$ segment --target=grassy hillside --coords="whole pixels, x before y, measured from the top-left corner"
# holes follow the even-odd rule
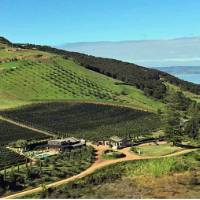
[[[50,47],[46,46],[35,45],[25,44],[21,45],[16,43],[16,46],[22,47],[26,49],[36,49],[48,52],[54,53],[65,56],[65,58],[71,58],[82,66],[86,68],[97,72],[114,78],[125,82],[128,84],[133,85],[140,89],[144,91],[146,95],[152,96],[156,98],[160,99],[164,98],[166,91],[165,86],[163,82],[163,79],[168,82],[179,87],[183,90],[191,92],[200,95],[200,85],[194,84],[177,78],[169,74],[153,69],[146,68],[135,64],[124,62],[118,60],[105,58],[101,58],[75,52],[71,52]]]
[[[69,60],[64,59],[60,56],[36,50],[27,50],[10,47],[9,46],[3,49],[0,49],[0,109],[13,107],[37,101],[76,100],[86,100],[102,102],[109,102],[128,105],[144,110],[155,111],[159,109],[165,110],[164,104],[150,97],[145,96],[143,92],[135,87],[127,85],[122,82],[86,69],[77,64],[73,60],[67,59]]]
[[[172,91],[178,92],[182,91],[184,95],[192,100],[196,101],[196,102],[200,103],[200,95],[195,94],[188,91],[183,91],[180,89],[181,88],[170,83],[165,82],[165,84],[167,88],[168,93],[174,92]]]
[[[76,103],[48,103],[38,104],[30,106],[26,106],[23,108],[2,112],[0,113],[6,116],[17,121],[22,122],[26,124],[30,124],[34,127],[38,127],[41,129],[45,129],[59,135],[68,135],[90,139],[94,140],[99,139],[108,138],[113,135],[117,135],[125,137],[129,135],[134,136],[143,136],[146,134],[151,136],[151,132],[160,128],[161,124],[160,120],[158,116],[152,113],[137,110],[124,107],[99,104],[87,103]]]

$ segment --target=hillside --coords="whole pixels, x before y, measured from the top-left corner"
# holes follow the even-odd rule
[[[135,87],[127,85],[122,82],[98,73],[86,69],[73,61],[73,59],[64,59],[62,56],[49,53],[34,49],[25,49],[14,47],[9,43],[0,50],[0,108],[9,108],[34,102],[42,101],[73,100],[81,101],[83,100],[88,101],[107,102],[119,104],[123,104],[140,109],[154,111],[158,109],[165,109],[164,104],[149,97],[145,96],[143,92]]]
[[[198,99],[200,91],[200,85],[184,81],[177,78],[164,72],[159,71],[155,69],[149,69],[133,64],[111,59],[99,58],[78,53],[66,51],[44,46],[25,44],[13,44],[4,38],[1,38],[0,43],[1,44],[0,55],[0,109],[10,108],[40,101],[74,100],[79,101],[105,102],[117,104],[127,105],[134,108],[156,112],[159,108],[164,111],[166,107],[164,103],[166,97],[169,93],[167,85],[171,85],[178,88],[183,91],[196,95]]]
[[[117,145],[122,145],[123,139],[130,138],[134,144],[158,140],[168,139],[173,142],[180,138],[176,128],[180,126],[178,114],[185,119],[192,123],[186,124],[189,129],[196,122],[196,128],[192,133],[188,132],[184,133],[184,140],[198,143],[199,118],[190,120],[188,112],[199,112],[199,106],[193,100],[199,101],[199,85],[182,81],[166,73],[111,59],[97,58],[78,53],[74,53],[56,49],[50,47],[33,45],[13,44],[4,38],[0,38],[0,147],[0,156],[1,168],[9,168],[3,171],[5,178],[0,186],[0,196],[9,195],[17,191],[28,190],[40,186],[46,193],[47,184],[65,181],[72,178],[76,175],[78,176],[96,160],[100,167],[108,165],[106,154],[100,146],[100,150],[97,149],[96,142],[108,139],[112,136],[122,137],[122,141],[117,139]],[[57,139],[65,138],[50,148],[48,140],[50,136]],[[124,148],[127,161],[134,149]],[[73,137],[86,140],[88,147],[72,138],[67,137]],[[171,123],[176,124],[168,129],[172,136],[164,128]],[[174,150],[168,144],[163,155],[169,151]],[[178,111],[169,113],[170,107]],[[108,173],[108,178],[116,175]],[[126,143],[125,146],[118,146],[119,148],[131,145]],[[105,163],[102,165],[101,159],[105,159]],[[161,166],[159,161],[155,166]],[[156,142],[155,147],[161,145]],[[136,159],[133,151],[133,155],[132,159]],[[170,119],[167,118],[170,113]]]
[[[63,56],[68,59],[73,59],[77,63],[86,68],[102,74],[104,74],[118,80],[120,80],[126,83],[134,86],[143,91],[148,96],[152,96],[158,99],[163,99],[166,93],[166,88],[163,80],[175,85],[179,87],[183,90],[189,91],[199,95],[200,93],[200,85],[194,84],[177,78],[164,72],[155,69],[151,69],[139,66],[135,64],[124,62],[118,60],[105,58],[101,58],[87,55],[79,53],[66,51],[46,46],[35,45],[27,44],[15,44],[16,46],[27,49],[35,49],[58,54]]]
[[[0,42],[1,46],[6,45],[7,47],[7,45],[11,46],[12,44],[10,41],[3,37],[0,37]]]

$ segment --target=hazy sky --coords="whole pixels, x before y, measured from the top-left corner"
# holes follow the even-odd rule
[[[142,40],[140,41],[136,40],[120,42],[101,42],[79,43],[70,43],[60,47],[70,51],[80,52],[96,56],[114,58],[120,60],[131,62],[144,66],[149,67],[155,67],[178,66],[200,66],[200,37],[189,37],[187,38],[183,38],[167,40]]]
[[[127,40],[172,38],[194,36],[200,36],[200,0],[0,0],[0,34],[15,42],[26,42],[42,44],[57,45],[70,42],[89,41],[116,41]]]

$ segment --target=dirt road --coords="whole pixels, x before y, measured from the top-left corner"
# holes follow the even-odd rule
[[[125,154],[127,156],[126,157],[118,159],[108,160],[103,160],[100,155],[107,149],[109,148],[102,146],[91,145],[97,150],[97,152],[96,161],[87,169],[79,174],[66,179],[55,182],[47,185],[46,187],[49,188],[57,187],[87,176],[87,175],[91,174],[96,171],[96,170],[109,165],[122,162],[124,161],[139,160],[151,159],[155,158],[170,157],[188,153],[195,150],[197,149],[187,149],[177,152],[165,156],[151,157],[142,157],[134,153],[130,152],[130,146],[129,148],[125,148],[119,151]],[[28,190],[4,197],[5,199],[9,199],[18,198],[35,193],[40,192],[42,191],[42,187],[36,187],[38,188]]]
[[[46,131],[41,130],[36,128],[31,127],[22,123],[14,121],[14,120],[7,118],[4,117],[0,115],[0,120],[5,121],[12,124],[16,125],[20,127],[28,129],[33,131],[47,135],[52,137],[53,136],[54,138],[55,135]]]

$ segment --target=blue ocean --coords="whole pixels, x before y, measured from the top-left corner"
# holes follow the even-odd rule
[[[191,82],[195,83],[200,84],[200,74],[172,74],[175,76],[181,79]]]
[[[198,66],[181,66],[183,67],[178,66],[175,66],[171,67],[164,67],[156,68],[162,71],[166,72],[183,80],[191,82],[198,84],[200,84],[200,67]]]

